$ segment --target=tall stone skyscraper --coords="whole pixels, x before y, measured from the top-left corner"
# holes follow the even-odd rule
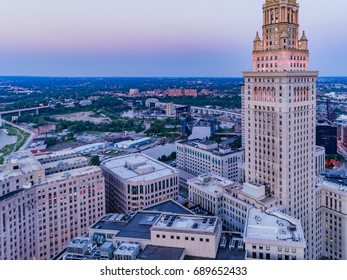
[[[299,37],[299,5],[296,0],[267,0],[263,7],[263,24],[262,37],[257,33],[254,43],[252,71],[243,73],[245,80],[243,100],[244,120],[245,174],[246,182],[260,183],[266,185],[273,196],[278,197],[278,204],[283,205],[287,214],[301,220],[305,234],[307,244],[306,253],[306,258],[315,259],[319,254],[316,244],[315,225],[315,209],[315,153],[316,91],[316,80],[318,72],[309,70],[309,60],[308,41],[304,32]]]

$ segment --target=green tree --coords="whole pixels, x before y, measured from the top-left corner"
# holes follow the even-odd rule
[[[52,137],[51,137],[46,140],[46,144],[49,146],[55,145],[57,143],[57,139]]]
[[[91,160],[91,164],[94,165],[99,166],[100,164],[100,159],[98,155],[96,155],[92,157]]]

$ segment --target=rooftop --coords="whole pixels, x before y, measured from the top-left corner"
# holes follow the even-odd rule
[[[35,156],[38,161],[45,159],[47,159],[55,157],[63,156],[67,155],[71,155],[76,154],[76,151],[73,149],[63,149],[65,150],[56,151],[53,153],[51,153],[40,155]]]
[[[32,154],[30,151],[22,151],[24,152],[19,152],[11,154],[8,158],[7,156],[5,163],[0,170],[0,180],[3,180],[10,177],[39,171],[43,171],[43,169],[41,165],[37,160]],[[17,165],[20,167],[18,168],[12,166],[16,166]]]
[[[346,178],[328,178],[326,179],[322,179],[317,182],[317,186],[324,187],[333,190],[347,193],[347,187],[346,182],[347,182]]]
[[[75,158],[71,158],[58,161],[50,162],[42,164],[42,165],[44,168],[45,169],[53,168],[57,167],[62,166],[73,164],[75,164],[83,162],[88,162],[89,164],[89,160],[85,157],[73,157]]]
[[[61,172],[49,175],[46,175],[45,179],[43,183],[52,182],[61,180],[65,180],[70,177],[78,177],[83,175],[92,173],[98,171],[100,171],[100,168],[96,166],[85,166],[87,167],[83,167],[75,169],[70,170],[65,172]]]
[[[157,221],[161,214],[162,213],[155,213],[151,212],[139,211],[131,217],[124,216],[122,220],[115,220],[111,218],[116,214],[109,214],[105,216],[95,223],[91,228],[97,230],[97,229],[115,231],[119,233],[114,234],[119,237],[137,238],[142,239],[150,239],[150,229],[155,222]]]
[[[195,178],[191,179],[187,181],[189,185],[194,185],[194,186],[204,190],[204,191],[216,196],[217,195],[223,194],[224,190],[228,188],[232,188],[235,184],[230,180],[223,178],[223,177],[212,174],[202,174]]]
[[[230,149],[229,147],[225,146],[218,146],[218,144],[214,142],[206,140],[196,139],[192,139],[187,141],[177,142],[180,144],[203,150],[213,155],[219,156],[223,156],[232,154],[237,153],[241,151],[241,149]],[[208,146],[212,147],[213,148],[208,148]]]
[[[116,237],[134,238],[151,240],[151,230],[166,230],[175,231],[179,230],[181,231],[186,230],[200,232],[202,231],[208,234],[214,232],[217,224],[217,218],[211,217],[194,216],[193,214],[186,215],[176,214],[164,214],[160,212],[141,210],[132,215],[114,214],[109,214],[104,216],[91,227],[92,230],[113,231]]]
[[[161,202],[144,209],[144,210],[156,212],[166,213],[181,214],[186,215],[190,215],[195,214],[189,210],[175,201],[171,200],[166,200],[168,201]]]
[[[101,167],[111,172],[124,180],[128,180],[134,182],[144,182],[153,180],[167,176],[177,173],[176,169],[173,168],[150,157],[146,155],[142,154],[130,154],[132,155],[121,156],[116,158],[112,158],[108,160],[102,162]]]
[[[177,248],[160,246],[148,245],[146,247],[139,256],[138,259],[141,260],[180,260],[184,257],[184,253],[185,249],[183,248]]]
[[[106,147],[107,145],[107,143],[105,142],[100,142],[98,143],[94,143],[86,145],[85,145],[72,149],[76,152],[80,153],[85,151],[86,150],[92,149],[92,150]]]
[[[271,212],[263,212],[255,208],[251,208],[248,215],[245,230],[244,237],[247,238],[276,241],[289,242],[300,242],[305,243],[303,231],[299,220],[295,219],[280,212],[275,211]]]
[[[192,216],[180,215],[173,215],[163,214],[155,224],[152,228],[156,230],[183,231],[201,232],[208,233],[213,233],[215,230],[217,222],[218,222],[216,217],[208,217],[196,216],[190,215]]]

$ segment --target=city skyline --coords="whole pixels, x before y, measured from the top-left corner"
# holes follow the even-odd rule
[[[5,2],[1,14],[3,26],[0,30],[2,41],[0,48],[0,75],[9,76],[71,76],[81,77],[90,76],[137,77],[141,76],[156,77],[240,77],[243,70],[251,68],[250,54],[252,42],[257,31],[254,27],[262,24],[261,14],[257,12],[263,6],[263,1],[250,1],[242,2],[221,0],[217,4],[210,1],[194,1],[185,2],[181,0],[160,2],[156,0],[150,0],[143,3],[139,1],[129,1],[125,2],[104,0],[101,4],[93,1],[76,1],[72,3],[64,0],[52,4],[37,0],[25,4],[17,0]],[[305,30],[310,43],[309,47],[312,51],[311,69],[320,69],[320,76],[347,76],[343,66],[347,61],[343,46],[346,40],[342,37],[344,24],[343,3],[332,0],[328,6],[320,0],[314,3],[309,1],[300,3],[300,12],[302,20],[300,31]],[[334,1],[339,5],[339,9],[335,9]]]

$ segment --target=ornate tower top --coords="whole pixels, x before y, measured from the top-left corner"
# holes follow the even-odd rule
[[[299,5],[296,0],[267,0],[263,6],[263,35],[261,39],[258,34],[254,40],[253,61],[253,70],[258,71],[303,71],[308,69],[308,41],[304,32],[300,40],[299,38]],[[276,60],[272,58],[276,58],[282,62],[258,63],[255,62]],[[306,62],[293,62],[294,60],[304,61]]]

